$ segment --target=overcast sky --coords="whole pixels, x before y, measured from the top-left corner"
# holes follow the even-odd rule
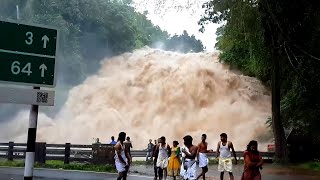
[[[187,30],[189,34],[195,34],[196,38],[201,40],[208,51],[213,51],[216,40],[216,36],[215,34],[218,24],[210,24],[206,26],[206,32],[202,33],[198,31],[200,27],[197,23],[204,11],[201,7],[203,3],[209,0],[133,0],[136,4],[136,8],[141,12],[147,9],[148,13],[148,17],[154,24],[159,25],[162,29],[168,31],[171,35],[178,34],[182,34],[183,30]]]

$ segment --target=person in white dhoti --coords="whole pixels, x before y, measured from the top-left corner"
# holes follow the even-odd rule
[[[199,162],[199,167],[202,168],[202,172],[201,173],[197,178],[198,179],[200,179],[202,176],[204,180],[205,179],[205,175],[208,171],[208,166],[209,160],[206,153],[213,152],[213,150],[207,150],[208,144],[206,141],[207,136],[205,135],[207,134],[202,134],[202,138],[201,143],[198,144],[197,158],[198,164]]]
[[[163,178],[163,176],[165,180],[167,176],[167,174],[168,158],[168,154],[171,154],[171,149],[169,145],[167,144],[166,143],[166,138],[163,136],[162,136],[158,145],[157,144],[158,156],[156,165],[158,169],[158,175],[160,180],[164,179]]]
[[[182,152],[181,153],[181,163],[180,172],[180,176],[184,178],[185,180],[184,176],[185,178],[186,172],[187,167],[186,169],[185,167],[185,158],[186,154]],[[184,146],[180,148],[181,152],[184,148],[187,152],[189,152],[188,148],[185,146]]]
[[[217,159],[219,156],[219,161],[218,170],[220,173],[220,180],[223,180],[224,176],[224,171],[226,171],[229,173],[230,179],[230,180],[234,180],[234,177],[232,171],[232,160],[230,148],[232,150],[235,160],[235,164],[237,164],[237,160],[236,155],[232,142],[227,140],[227,134],[225,133],[223,133],[220,135],[221,141],[218,142],[217,149]]]
[[[181,173],[180,175],[184,178],[182,179],[194,180],[197,178],[196,173],[196,160],[197,151],[198,147],[193,145],[192,143],[193,139],[191,136],[188,135],[183,138],[184,140],[184,144],[186,147],[187,148],[183,148],[181,152],[182,152],[183,160],[181,168]]]
[[[115,155],[114,157],[115,161],[115,165],[118,172],[118,176],[117,180],[122,180],[120,179],[126,180],[127,176],[127,174],[130,164],[130,158],[129,154],[125,149],[123,142],[124,142],[126,137],[126,133],[124,132],[120,132],[119,135],[118,141],[114,147],[115,151]]]

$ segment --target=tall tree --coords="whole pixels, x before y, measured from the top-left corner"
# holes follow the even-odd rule
[[[272,126],[275,142],[275,152],[276,160],[279,161],[285,162],[288,160],[288,156],[287,145],[283,126],[280,115],[280,100],[281,102],[280,93],[280,78],[279,61],[279,57],[281,53],[278,47],[282,40],[281,37],[277,36],[276,32],[280,30],[277,27],[273,22],[273,19],[271,13],[273,12],[270,12],[271,8],[270,4],[275,3],[275,0],[261,0],[259,3],[259,9],[262,15],[261,22],[262,20],[262,26],[264,30],[265,44],[271,55],[269,57],[271,64],[272,70],[272,74],[271,78],[272,84]]]
[[[320,8],[315,1],[309,0],[284,0],[280,1],[272,0],[245,0],[241,1],[227,0],[223,1],[219,0],[212,0],[204,4],[205,11],[203,16],[199,23],[202,27],[206,23],[215,22],[223,22],[223,26],[217,30],[218,35],[216,47],[223,52],[220,55],[221,60],[240,70],[246,74],[260,79],[268,86],[272,87],[272,108],[273,112],[272,117],[272,125],[276,143],[276,155],[279,160],[287,160],[287,155],[286,142],[283,127],[290,128],[294,127],[303,136],[308,135],[313,142],[309,143],[309,146],[320,142],[320,134],[316,127],[319,127],[320,105],[320,73],[316,73],[320,66],[320,52],[316,49],[320,49]],[[318,154],[316,148],[312,148],[312,155]]]

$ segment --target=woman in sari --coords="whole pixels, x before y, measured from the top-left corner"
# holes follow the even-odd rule
[[[261,169],[262,169],[263,161],[261,156],[258,150],[258,145],[257,141],[251,140],[247,146],[247,150],[244,153],[244,159],[245,163],[244,166],[244,171],[242,175],[242,179],[240,180],[261,180],[260,168]]]
[[[178,141],[173,141],[173,147],[171,149],[171,153],[168,166],[167,168],[168,172],[168,176],[170,176],[174,178],[172,179],[176,179],[177,176],[179,176],[181,163],[180,162],[180,156],[179,158],[180,151],[180,147],[178,147]]]

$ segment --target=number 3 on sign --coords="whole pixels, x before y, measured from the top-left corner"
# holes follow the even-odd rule
[[[20,73],[20,62],[16,61],[14,61],[11,66],[11,70],[12,74],[17,75]],[[27,63],[23,68],[21,71],[23,73],[29,74],[27,75],[30,76],[31,72],[32,74],[31,67],[31,63]]]
[[[29,39],[25,40],[25,42],[27,45],[31,45],[33,42],[33,33],[31,32],[27,32],[26,35],[26,37]]]

